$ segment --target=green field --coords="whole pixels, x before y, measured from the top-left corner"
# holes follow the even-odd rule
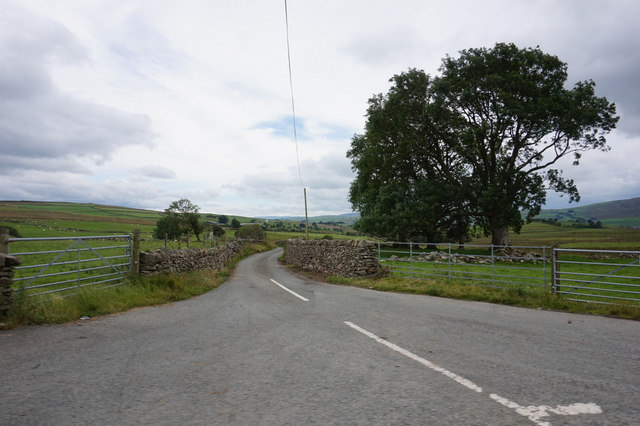
[[[14,228],[24,238],[51,237],[69,237],[69,241],[27,242],[10,243],[10,252],[53,250],[63,249],[73,242],[73,237],[129,234],[135,229],[141,229],[141,250],[149,250],[164,246],[165,241],[152,239],[152,232],[160,213],[154,211],[90,204],[19,202],[0,202],[0,225]],[[496,297],[506,303],[520,304],[525,307],[529,303],[542,303],[557,308],[569,306],[555,298],[542,302],[536,294],[549,294],[550,265],[539,262],[525,265],[523,270],[511,264],[499,262],[489,269],[485,266],[473,265],[457,265],[454,271],[449,265],[414,262],[406,271],[407,264],[401,261],[386,263],[405,268],[403,275],[425,274],[427,278],[422,285],[412,278],[397,278],[406,281],[368,281],[362,285],[371,288],[439,295],[451,294],[447,288],[456,288],[454,297],[464,298],[463,294],[476,294],[467,283],[480,284],[491,293],[481,292],[480,300],[496,301]],[[522,233],[510,235],[513,246],[557,246],[563,248],[578,248],[640,251],[640,229],[634,229],[613,227],[593,228],[576,227],[569,224],[560,226],[537,222],[523,226]],[[560,290],[568,293],[566,299],[577,293],[590,293],[597,296],[601,285],[600,275],[606,275],[607,271],[601,272],[587,266],[562,265],[562,273],[573,272],[590,274],[597,283],[588,286],[569,282]],[[497,285],[485,281],[500,275],[517,275],[524,281],[534,284],[541,290],[525,295],[521,294],[523,286]],[[289,230],[274,230],[266,232],[268,243],[291,238],[304,238],[306,233],[293,221]],[[347,237],[343,227],[337,231],[329,227],[309,232],[309,238],[357,238],[352,235]],[[213,241],[204,241],[205,247],[222,244],[234,237],[234,230],[225,226],[226,234],[223,238]],[[73,253],[67,254],[69,265],[51,268],[47,272],[73,271],[72,261],[82,258]],[[486,254],[488,249],[468,246],[461,250],[456,247],[453,251],[471,255]],[[36,255],[28,263],[45,264],[51,260],[45,255]],[[184,240],[168,241],[168,248],[184,248],[188,243]],[[490,244],[490,238],[482,236],[472,240],[467,244]],[[234,217],[243,222],[255,222],[256,219],[227,215],[230,219]],[[214,220],[218,215],[202,214],[201,221]],[[637,308],[629,307],[628,317],[638,317]],[[191,236],[190,247],[202,247],[204,242],[197,242]],[[625,268],[621,275],[629,274],[638,268]],[[431,251],[425,247],[414,246],[414,251]],[[506,287],[507,293],[495,293],[500,289],[494,287]],[[580,257],[563,256],[563,260],[572,260]],[[621,286],[615,291],[626,291],[629,287]],[[629,259],[610,261],[622,264]],[[519,302],[506,302],[516,296]],[[628,283],[636,283],[638,278],[632,278]],[[442,274],[442,278],[428,277]]]
[[[149,241],[153,230],[161,212],[123,207],[84,203],[0,201],[0,226],[9,226],[15,228],[24,237],[50,237],[59,236],[129,234],[135,229],[140,229],[144,240]],[[538,222],[534,222],[524,226],[520,234],[511,233],[511,243],[518,246],[533,245],[537,246],[544,245],[550,246],[557,245],[563,248],[584,248],[599,249],[640,250],[640,229],[609,226],[595,229],[575,227],[570,224],[558,226]],[[269,240],[293,238],[302,238],[306,235],[303,229],[268,230]],[[330,235],[335,238],[350,238],[343,232],[338,232],[329,227],[310,231],[310,238],[321,238],[325,235]],[[490,244],[490,237],[482,237],[472,239],[471,244]],[[260,220],[239,216],[227,215],[229,219],[236,218],[242,223]],[[210,213],[201,213],[201,221],[213,220],[219,216]],[[230,228],[226,228],[226,238],[232,238],[234,231]]]
[[[520,234],[511,233],[511,244],[517,246],[552,246],[556,245],[561,248],[605,249],[614,250],[640,250],[640,229],[634,228],[605,227],[597,229],[593,228],[577,228],[570,225],[557,226],[538,222],[533,222],[524,226]],[[490,237],[483,237],[472,240],[477,244],[490,244]]]
[[[99,255],[86,248],[85,243],[99,252],[101,256],[124,256],[129,252],[129,240],[107,241],[103,239],[78,241],[77,237],[116,235],[130,235],[138,228],[141,232],[141,251],[166,247],[170,249],[191,248],[208,248],[221,245],[234,238],[235,230],[228,226],[223,227],[226,232],[224,236],[213,240],[204,238],[204,233],[198,242],[194,236],[167,241],[154,239],[152,234],[160,213],[153,211],[106,205],[47,202],[0,202],[0,227],[12,227],[22,238],[68,238],[67,240],[15,241],[10,243],[9,252],[18,255],[23,264],[15,271],[14,287],[18,288],[27,282],[31,287],[25,294],[32,294],[65,289],[64,292],[73,292],[76,285],[87,285],[93,281],[108,280],[98,276],[115,270],[108,263],[99,259]],[[303,230],[290,224],[287,231],[267,231],[267,241],[272,242],[292,238],[304,238]],[[315,230],[309,233],[309,238],[323,238],[329,230]],[[251,223],[257,220],[241,216],[227,215],[230,221],[235,218],[242,223]],[[217,215],[206,213],[201,215],[201,221],[217,221]],[[82,272],[83,281],[78,281],[78,269],[96,269],[89,272]],[[114,250],[104,247],[123,244],[127,246]],[[128,266],[120,265],[116,268],[128,273]],[[351,238],[337,233],[335,238]],[[52,253],[25,254],[46,251]],[[31,281],[33,275],[38,275],[37,280]],[[117,259],[116,263],[123,263],[122,259]],[[110,281],[99,285],[111,285]],[[22,269],[27,266],[34,266],[29,269]]]

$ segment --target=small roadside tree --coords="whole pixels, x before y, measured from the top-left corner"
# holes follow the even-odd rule
[[[177,217],[170,215],[164,215],[160,218],[159,218],[153,231],[153,237],[157,239],[164,239],[166,234],[167,238],[174,239],[180,237],[184,232],[182,227]]]
[[[258,224],[252,224],[250,225],[246,225],[241,227],[236,233],[236,237],[242,239],[248,239],[260,241],[264,241],[266,237],[266,233],[262,227]]]
[[[199,222],[199,207],[187,199],[181,199],[171,203],[157,223],[154,232],[154,237],[162,239],[165,233],[171,238],[175,238],[186,233],[193,232],[199,242],[202,230],[202,226]]]
[[[216,224],[212,224],[211,226],[211,230],[212,234],[216,237],[221,237],[225,235],[225,230],[220,226]]]
[[[231,222],[231,227],[234,229],[239,229],[241,226],[240,222],[235,218],[233,218]]]

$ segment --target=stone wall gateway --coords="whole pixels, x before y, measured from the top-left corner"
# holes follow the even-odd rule
[[[295,265],[304,269],[328,275],[335,275],[358,278],[374,277],[383,275],[383,269],[378,261],[375,243],[363,240],[311,240],[291,239],[286,241],[285,248],[285,261],[290,264]]]

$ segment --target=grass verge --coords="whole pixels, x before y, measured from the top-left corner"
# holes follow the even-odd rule
[[[530,291],[519,288],[505,289],[474,285],[469,283],[443,280],[424,280],[396,277],[389,277],[362,279],[348,278],[337,276],[325,276],[288,265],[291,270],[315,280],[333,284],[350,286],[380,291],[404,293],[433,296],[454,299],[486,302],[505,305],[566,312],[607,316],[627,319],[640,320],[640,306],[636,304],[606,305],[571,301],[543,290],[535,291]]]
[[[27,325],[63,323],[76,320],[84,316],[93,317],[121,312],[140,307],[163,304],[186,299],[203,294],[216,288],[227,280],[240,260],[252,254],[274,248],[269,244],[252,244],[243,247],[233,260],[220,271],[204,270],[178,274],[164,274],[152,276],[142,276],[133,278],[126,285],[104,289],[86,289],[73,296],[63,297],[53,294],[45,299],[25,298],[18,297],[14,302],[8,315],[0,324],[0,328],[7,329]]]

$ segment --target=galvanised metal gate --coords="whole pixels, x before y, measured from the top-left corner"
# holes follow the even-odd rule
[[[27,296],[32,296],[56,293],[61,293],[63,297],[72,294],[80,288],[91,286],[98,288],[110,287],[123,284],[126,277],[128,277],[132,269],[132,235],[112,235],[106,236],[61,237],[41,238],[8,238],[11,255],[19,258],[22,262],[20,266],[15,267],[14,292],[19,292]]]
[[[553,261],[554,269],[552,286],[555,293],[571,300],[596,303],[619,304],[638,304],[640,300],[640,251],[589,250],[581,249],[564,249],[554,248],[553,253]]]
[[[551,291],[566,299],[583,302],[611,304],[631,304],[638,307],[640,300],[640,251],[566,249],[539,247],[476,245],[467,244],[461,249],[457,244],[441,243],[418,243],[378,242],[378,260],[396,276],[423,279],[452,279],[490,287]]]

